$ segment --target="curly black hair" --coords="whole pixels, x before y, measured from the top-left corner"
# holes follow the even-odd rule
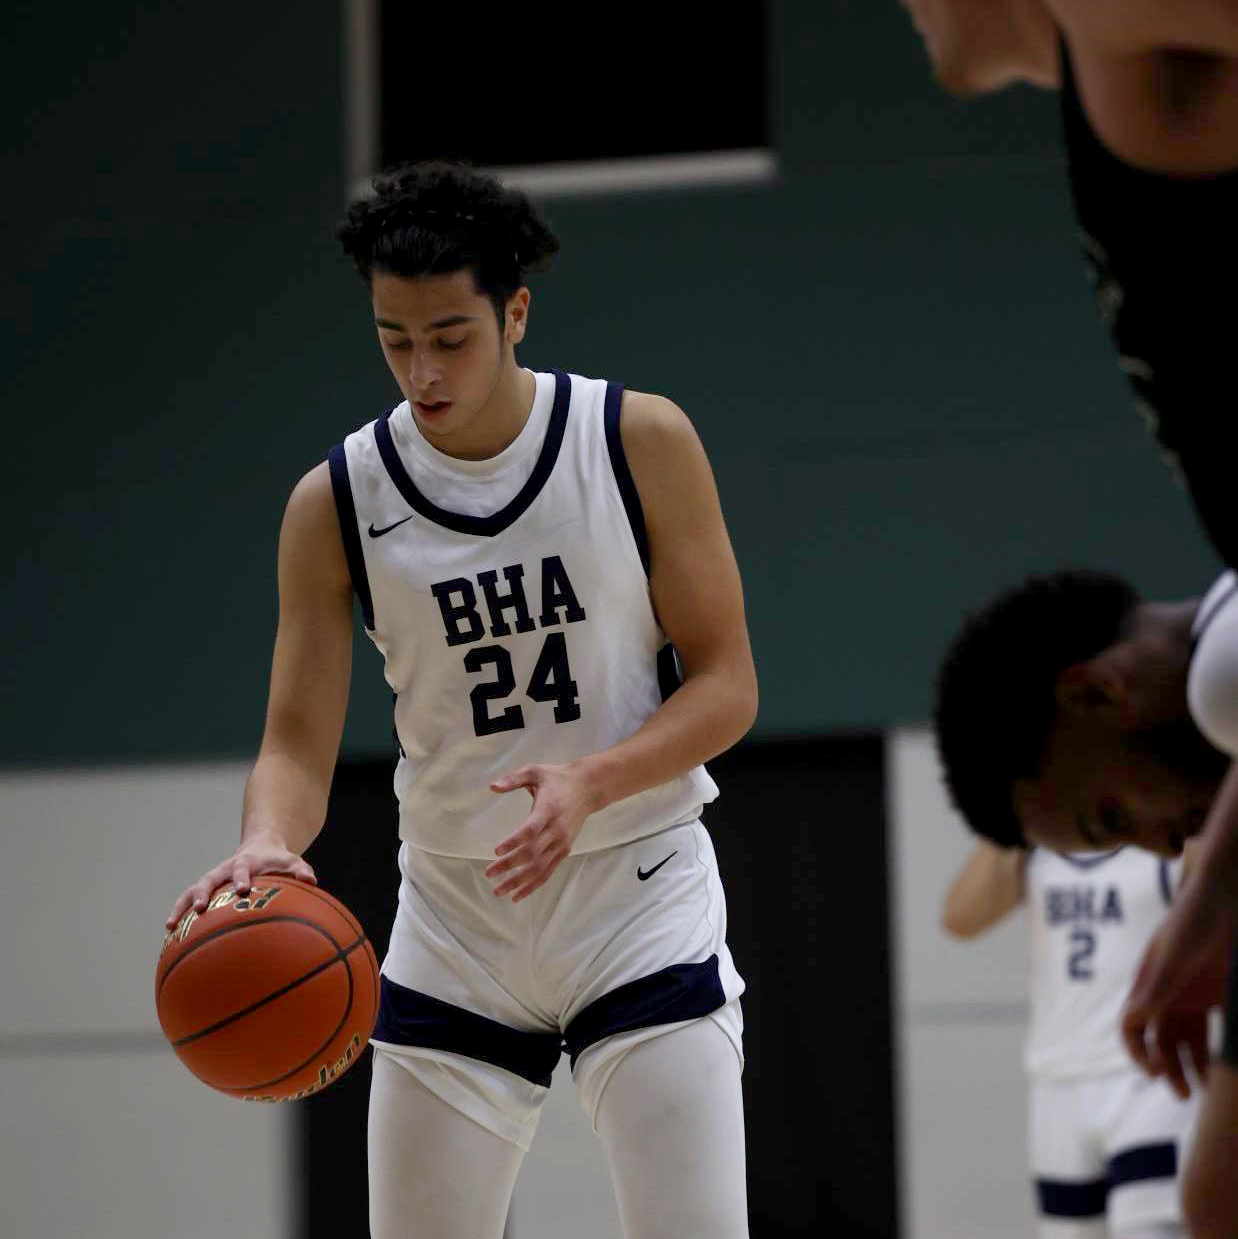
[[[1029,578],[969,617],[947,652],[938,675],[934,722],[937,748],[951,800],[973,831],[1003,847],[1027,846],[1011,802],[1015,779],[1037,775],[1056,710],[1055,685],[1062,670],[1088,659],[1123,636],[1140,598],[1133,586],[1118,576],[1097,571],[1066,570]]]
[[[478,292],[490,299],[502,325],[508,300],[524,283],[526,274],[547,268],[560,243],[523,192],[505,187],[494,177],[464,164],[434,161],[390,167],[373,179],[373,194],[353,202],[335,234],[368,286],[375,270],[403,276],[448,274],[466,268],[473,270]]]

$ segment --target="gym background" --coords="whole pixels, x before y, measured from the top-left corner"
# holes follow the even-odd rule
[[[969,843],[943,802],[924,724],[937,660],[962,611],[1029,571],[1073,563],[1117,568],[1154,596],[1198,593],[1215,571],[1181,494],[1144,437],[1094,311],[1076,250],[1052,97],[1021,89],[971,105],[938,94],[911,26],[894,0],[786,0],[679,18],[662,6],[538,6],[521,20],[373,0],[97,6],[19,4],[4,54],[11,177],[5,201],[6,479],[0,498],[8,555],[0,790],[0,1193],[12,1239],[198,1239],[226,1225],[285,1239],[363,1232],[364,1067],[310,1103],[268,1109],[212,1095],[174,1060],[154,1022],[153,973],[167,907],[178,890],[235,845],[240,791],[260,735],[275,613],[274,558],[279,518],[291,484],[337,440],[396,401],[368,326],[364,291],[330,234],[353,188],[385,158],[454,155],[521,170],[564,243],[553,273],[536,281],[526,366],[565,368],[672,395],[693,417],[713,462],[744,580],[763,703],[753,736],[713,765],[724,795],[707,814],[730,897],[732,950],[751,987],[745,1000],[752,1234],[759,1239],[816,1233],[932,1239],[1025,1235],[1030,1216],[1023,1149],[1023,942],[1017,922],[976,948],[947,944],[936,929],[938,901]],[[361,914],[381,954],[395,885],[389,700],[374,651],[359,637],[353,695],[328,830],[312,855],[323,881]],[[562,1069],[518,1188],[509,1229],[515,1239],[619,1239],[605,1168]]]

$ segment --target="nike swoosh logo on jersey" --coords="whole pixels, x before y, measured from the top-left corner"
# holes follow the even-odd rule
[[[643,881],[647,880],[672,858],[678,852],[675,850],[670,855],[647,871],[644,871],[638,866],[637,874],[638,880]]]
[[[380,529],[376,529],[372,523],[369,525],[368,533],[371,538],[375,538],[380,537],[413,518],[411,513],[410,515]]]

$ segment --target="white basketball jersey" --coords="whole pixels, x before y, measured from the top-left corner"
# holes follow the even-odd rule
[[[1212,586],[1198,609],[1192,627],[1193,649],[1188,677],[1188,702],[1193,720],[1206,739],[1221,752],[1238,758],[1238,579],[1233,571],[1225,571]]]
[[[649,592],[644,522],[619,435],[621,385],[556,373],[537,375],[538,398],[551,406],[524,481],[509,499],[511,463],[507,451],[489,462],[459,461],[434,453],[438,474],[458,466],[458,495],[474,494],[489,468],[503,505],[482,514],[437,506],[413,480],[424,475],[424,444],[407,403],[350,435],[328,458],[345,548],[368,634],[385,658],[385,676],[395,695],[395,724],[401,754],[394,774],[402,840],[428,851],[454,857],[493,858],[495,845],[523,822],[532,803],[526,790],[497,794],[488,789],[492,779],[526,764],[563,763],[610,747],[636,732],[660,705],[675,679],[674,655],[655,617]],[[572,849],[575,854],[613,846],[695,818],[718,791],[703,766],[614,804],[588,817]]]
[[[1069,1078],[1127,1069],[1131,1064],[1119,1037],[1120,1013],[1147,942],[1165,914],[1180,874],[1180,861],[1170,861],[1132,846],[1107,853],[1065,856],[1040,848],[1032,850],[1025,869],[1026,901],[1031,924],[1031,1022],[1025,1050],[1027,1072],[1038,1078]]]

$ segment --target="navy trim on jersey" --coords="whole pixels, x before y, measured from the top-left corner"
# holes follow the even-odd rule
[[[570,378],[563,372],[552,371],[555,383],[555,395],[547,429],[539,457],[531,474],[519,492],[506,506],[489,516],[483,517],[451,512],[438,507],[420,492],[406,470],[393,441],[389,425],[390,413],[374,422],[374,434],[379,454],[392,481],[411,508],[427,520],[454,531],[475,536],[496,536],[513,524],[528,508],[537,497],[553,470],[563,441],[571,396]]]
[[[328,460],[331,484],[352,584],[361,606],[363,622],[367,630],[373,631],[375,626],[372,599],[359,532],[355,506],[348,472],[345,448],[341,443],[330,450]]]
[[[604,402],[604,420],[606,440],[613,471],[646,576],[650,571],[650,557],[647,534],[640,499],[623,448],[620,430],[620,416],[624,387],[620,383],[608,382]]]
[[[668,642],[658,652],[656,664],[658,681],[661,698],[664,703],[684,682],[680,672],[676,650],[672,644]]]
[[[564,1038],[573,1069],[580,1053],[589,1046],[616,1033],[701,1018],[725,1005],[726,998],[718,972],[717,954],[700,963],[677,964],[619,986],[583,1008],[565,1029]]]
[[[1041,1216],[1078,1219],[1104,1216],[1109,1185],[1106,1179],[1082,1182],[1066,1182],[1036,1178],[1035,1185]]]
[[[1108,1181],[1111,1189],[1131,1183],[1163,1179],[1173,1179],[1177,1176],[1178,1166],[1177,1150],[1175,1142],[1170,1141],[1151,1145],[1138,1146],[1124,1151],[1111,1158],[1108,1165]]]
[[[1122,851],[1126,845],[1121,845],[1109,851],[1092,855],[1085,855],[1057,853],[1058,858],[1076,868],[1083,870],[1089,870],[1095,868],[1111,859]]]
[[[1192,625],[1191,640],[1191,650],[1193,654],[1208,627],[1225,606],[1238,592],[1238,580],[1235,580],[1212,604],[1206,615],[1197,614]]]
[[[562,1051],[562,1040],[557,1032],[539,1033],[514,1029],[475,1013],[392,982],[385,975],[381,977],[381,991],[378,1021],[371,1036],[373,1040],[398,1045],[448,1051],[498,1066],[543,1087],[550,1087],[552,1074]]]
[[[1160,888],[1165,902],[1167,906],[1171,904],[1173,895],[1171,878],[1170,877],[1168,860],[1161,858],[1158,865],[1159,872]]]
[[[397,724],[393,721],[393,735],[396,741],[398,750],[401,758],[406,758],[407,755],[400,738]],[[393,707],[393,719],[398,718],[398,692],[392,691]]]

